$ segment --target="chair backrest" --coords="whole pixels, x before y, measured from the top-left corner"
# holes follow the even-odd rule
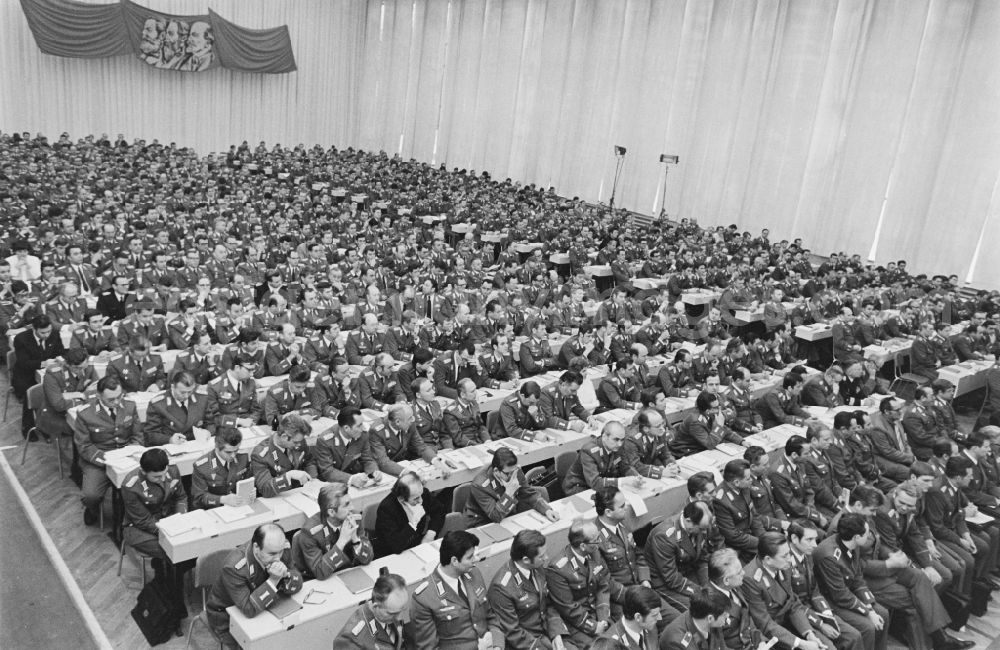
[[[195,567],[194,576],[194,586],[197,588],[209,588],[214,585],[220,575],[226,559],[232,549],[221,549],[198,557]]]
[[[366,506],[363,511],[362,518],[362,527],[371,539],[374,534],[379,502],[375,502]]]
[[[578,456],[578,451],[567,451],[559,454],[555,459],[555,465],[557,477],[561,483],[576,460]]]
[[[446,533],[460,530],[464,530],[468,528],[469,520],[467,516],[459,512],[446,513],[445,521],[439,535],[443,537]]]
[[[6,362],[9,373],[13,369],[16,362],[16,354],[14,350],[11,350],[6,353]]]
[[[26,398],[28,407],[37,414],[44,404],[45,400],[44,396],[44,392],[41,384],[37,384],[28,388],[26,392]]]
[[[498,431],[498,424],[500,419],[498,410],[488,412],[486,420],[486,428],[491,437],[495,436],[495,434],[503,433]]]
[[[465,509],[471,490],[471,486],[470,482],[465,484],[454,487],[452,508],[452,512],[457,513],[463,513]]]

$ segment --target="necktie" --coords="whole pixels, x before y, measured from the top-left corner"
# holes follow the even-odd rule
[[[112,421],[116,422],[116,409],[112,408],[113,407],[108,407],[108,412]]]
[[[81,289],[84,293],[89,293],[90,291],[89,283],[87,282],[86,277],[81,267],[77,265],[76,270],[80,283]]]
[[[395,624],[386,624],[385,628],[387,635],[391,644],[394,648],[397,646],[398,635]]]
[[[464,601],[468,602],[468,594],[460,577],[457,582],[458,586],[458,591],[459,595]]]
[[[900,451],[906,449],[906,443],[904,438],[904,434],[902,428],[897,423],[894,427],[896,432]]]
[[[45,340],[43,339],[39,339],[39,346],[41,351],[44,352],[45,350]]]

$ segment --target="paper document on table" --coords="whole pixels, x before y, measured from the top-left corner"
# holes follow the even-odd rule
[[[410,549],[398,555],[391,555],[375,561],[378,566],[388,568],[390,572],[401,576],[410,584],[415,583],[427,576],[426,569],[427,563]]]
[[[728,442],[722,442],[717,445],[715,449],[728,455],[742,458],[745,449],[743,446]]]
[[[315,419],[310,423],[312,434],[319,435],[331,430],[336,426],[336,422],[334,419],[327,417],[320,417]]]
[[[118,449],[110,450],[103,452],[105,462],[112,462],[140,456],[145,451],[144,447],[136,445],[130,445]]]
[[[625,497],[626,502],[631,506],[636,517],[642,517],[648,513],[648,508],[643,498],[638,494],[627,489],[620,489],[621,494]]]
[[[211,511],[226,523],[232,523],[253,515],[255,512],[253,508],[249,506],[230,506],[224,505]]]
[[[303,513],[308,517],[319,513],[319,506],[317,501],[301,493],[297,493],[284,496],[285,501]]]
[[[437,564],[439,561],[439,551],[433,543],[424,543],[410,549],[424,564]]]
[[[336,575],[353,594],[357,594],[373,587],[376,581],[361,567],[356,567],[341,572]]]
[[[965,520],[968,523],[972,523],[978,525],[984,525],[992,523],[994,520],[994,518],[986,514],[981,511],[977,511],[974,515],[970,517],[966,513]]]
[[[297,611],[302,609],[302,605],[294,599],[288,596],[279,595],[272,604],[268,607],[268,611],[280,620]]]
[[[209,516],[207,511],[199,509],[191,511],[187,513],[180,513],[161,519],[157,523],[157,527],[166,535],[172,537],[194,530],[200,529],[214,525]]]

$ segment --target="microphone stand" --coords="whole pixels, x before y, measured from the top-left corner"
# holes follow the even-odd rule
[[[614,208],[614,204],[617,185],[624,163],[624,154],[620,155],[621,156],[616,155],[617,160],[616,165],[616,169],[614,177],[612,193],[609,202],[609,207],[613,213]]]

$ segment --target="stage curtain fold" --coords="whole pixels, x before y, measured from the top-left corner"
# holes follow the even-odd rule
[[[215,35],[215,50],[223,67],[239,72],[276,74],[294,72],[297,68],[291,44],[291,39],[287,25],[266,29],[248,29],[235,24],[223,18],[209,8],[209,16]]]
[[[126,33],[121,6],[117,4],[103,4],[95,5],[67,0],[21,0],[20,5],[35,37],[39,49],[46,54],[63,57],[86,58],[101,58],[130,54],[131,50]]]

